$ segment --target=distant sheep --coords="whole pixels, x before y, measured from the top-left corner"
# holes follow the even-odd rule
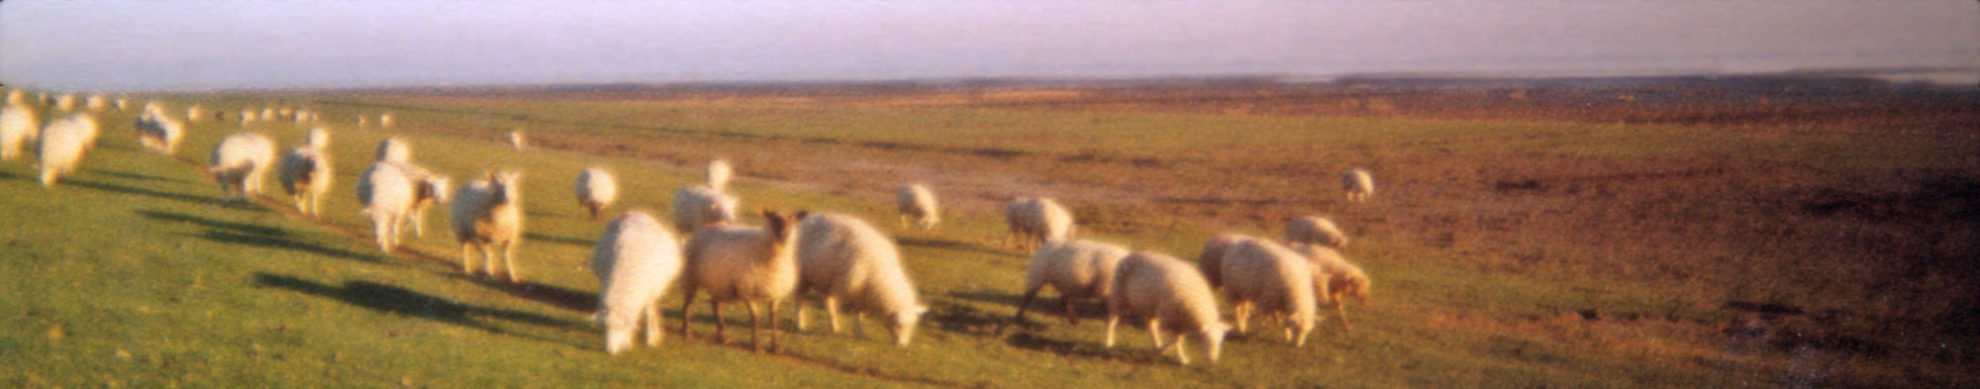
[[[403,140],[397,137],[390,137],[379,142],[375,150],[375,161],[401,163],[411,163],[412,159],[412,150],[410,144]]]
[[[1074,236],[1074,221],[1071,213],[1058,203],[1050,198],[1024,197],[1008,202],[1004,214],[1011,231],[1006,238],[1007,243],[1015,238],[1019,247],[1029,249],[1037,244],[1052,240],[1069,239]]]
[[[364,115],[357,115],[355,122],[357,127],[362,128],[369,126],[369,118]]]
[[[130,99],[121,97],[114,100],[114,108],[119,111],[127,110],[131,108]]]
[[[327,127],[318,126],[312,128],[307,134],[305,142],[305,146],[318,149],[325,149],[328,147],[331,135]]]
[[[521,242],[523,220],[520,172],[490,172],[485,179],[469,182],[459,189],[451,206],[451,218],[457,240],[462,244],[463,270],[471,275],[476,273],[472,260],[472,251],[481,251],[487,273],[492,277],[497,274],[495,267],[498,254],[507,270],[508,282],[521,283],[514,260],[515,247]]]
[[[187,109],[187,123],[199,123],[205,116],[207,114],[204,108],[195,104]]]
[[[208,172],[221,186],[223,190],[244,200],[260,193],[264,175],[273,168],[276,159],[274,142],[266,136],[258,133],[245,132],[234,134],[222,139],[211,152],[211,164],[208,168]]]
[[[1225,233],[1215,236],[1205,244],[1197,260],[1197,267],[1213,290],[1222,287],[1222,269],[1224,256],[1228,253],[1229,249],[1241,241],[1254,238],[1238,234]]]
[[[676,230],[690,233],[711,225],[736,221],[735,212],[739,201],[735,198],[705,186],[696,186],[680,189],[671,201],[672,221]]]
[[[408,218],[414,201],[415,182],[395,164],[387,162],[379,162],[374,164],[361,175],[355,189],[364,212],[372,223],[374,238],[381,251],[389,253],[399,243],[403,221]]]
[[[178,146],[182,141],[185,135],[184,124],[165,115],[160,111],[146,111],[135,120],[134,127],[138,133],[138,139],[140,144],[147,149],[166,155],[174,155]]]
[[[1207,359],[1213,364],[1218,360],[1223,339],[1229,328],[1228,324],[1221,322],[1213,294],[1199,272],[1180,260],[1160,253],[1141,251],[1124,258],[1117,269],[1113,291],[1109,299],[1109,314],[1105,346],[1111,348],[1115,343],[1117,326],[1121,317],[1134,317],[1144,320],[1157,349],[1165,353],[1168,345],[1175,345],[1179,362],[1186,365],[1190,362],[1182,341],[1185,334],[1196,333],[1204,344]],[[1173,342],[1165,342],[1163,330],[1174,332]]]
[[[708,166],[706,172],[707,186],[717,192],[726,193],[726,186],[730,181],[732,174],[732,170],[728,162],[723,159],[714,159]]]
[[[5,105],[22,105],[26,103],[25,92],[19,89],[9,89],[5,99]]]
[[[1356,168],[1343,173],[1342,182],[1347,199],[1352,202],[1365,202],[1375,192],[1375,186],[1372,176],[1368,171]]]
[[[41,183],[45,186],[52,186],[63,175],[73,172],[84,156],[94,143],[97,136],[98,128],[93,118],[86,114],[78,113],[65,118],[49,122],[37,135],[39,142],[37,157]]]
[[[729,225],[716,226],[694,232],[683,250],[687,265],[682,280],[682,288],[684,292],[682,332],[685,337],[692,337],[685,328],[697,290],[706,290],[710,296],[718,342],[726,342],[721,307],[722,302],[742,301],[750,312],[752,329],[751,344],[754,349],[759,345],[757,331],[759,324],[756,307],[757,303],[767,303],[770,332],[770,348],[774,351],[780,349],[777,337],[776,315],[780,303],[795,292],[800,277],[794,246],[797,226],[792,216],[772,211],[762,211],[767,223],[763,228]]]
[[[800,211],[796,252],[800,277],[798,295],[810,289],[822,293],[831,329],[835,333],[840,332],[839,309],[841,305],[861,314],[855,317],[856,333],[864,334],[862,317],[866,313],[872,313],[881,320],[893,335],[897,346],[907,346],[911,340],[920,317],[927,312],[927,307],[919,302],[916,291],[902,266],[898,250],[893,241],[863,221],[852,216],[828,213],[805,216]],[[798,329],[806,328],[802,301],[795,303]]]
[[[527,148],[527,143],[523,133],[521,130],[514,130],[509,133],[508,138],[510,144],[515,151],[521,151]]]
[[[1110,244],[1084,240],[1058,240],[1044,243],[1036,251],[1028,264],[1022,299],[1014,319],[1021,323],[1030,304],[1044,286],[1050,286],[1059,293],[1067,321],[1072,324],[1077,325],[1077,315],[1071,302],[1075,299],[1106,299],[1111,296],[1119,263],[1131,253],[1125,248]]]
[[[925,186],[917,183],[906,185],[900,188],[897,194],[898,207],[901,223],[904,227],[911,221],[921,229],[926,230],[932,229],[940,220],[939,206],[935,195]]]
[[[608,171],[599,167],[588,167],[580,172],[576,178],[575,189],[576,197],[581,207],[585,208],[593,220],[597,220],[602,209],[609,208],[617,198],[617,187],[615,177]]]
[[[320,201],[323,194],[328,192],[334,178],[333,169],[334,165],[325,149],[309,145],[286,151],[279,160],[280,170],[278,177],[284,191],[291,195],[299,212],[308,216],[321,216]]]
[[[1368,301],[1372,292],[1372,281],[1362,269],[1348,260],[1335,250],[1317,245],[1296,244],[1291,248],[1311,261],[1315,267],[1316,283],[1325,283],[1324,288],[1316,285],[1315,290],[1323,292],[1325,297],[1319,300],[1330,301],[1336,308],[1337,316],[1341,319],[1344,329],[1351,330],[1351,325],[1345,313],[1343,297],[1352,296],[1364,303]]]
[[[248,110],[241,110],[236,114],[240,119],[240,123],[244,129],[257,120],[257,115],[254,111]]]
[[[1287,225],[1284,238],[1286,242],[1318,244],[1337,249],[1343,249],[1348,245],[1349,239],[1330,219],[1320,216],[1307,216],[1290,220]]]
[[[389,113],[379,115],[379,123],[381,127],[389,128],[394,125],[393,115]]]
[[[1222,274],[1225,293],[1234,310],[1238,331],[1244,333],[1253,313],[1261,313],[1282,319],[1285,339],[1297,347],[1303,346],[1306,338],[1316,324],[1316,286],[1314,273],[1315,268],[1306,257],[1282,245],[1263,239],[1242,239],[1232,245],[1222,259]]]
[[[32,144],[38,140],[40,130],[38,121],[34,110],[22,104],[10,104],[0,109],[0,161],[11,160],[21,155],[28,145]],[[19,95],[19,90],[13,90],[10,97]]]
[[[635,331],[643,328],[647,346],[656,346],[663,340],[662,319],[659,313],[659,301],[681,274],[684,267],[679,244],[673,234],[646,212],[628,211],[608,225],[594,246],[590,266],[600,283],[599,305],[596,319],[604,331],[604,349],[613,356],[631,348]]]
[[[89,96],[86,100],[85,105],[88,110],[94,112],[98,112],[108,107],[108,99],[102,95],[98,94]]]
[[[76,97],[72,94],[64,93],[55,97],[54,107],[61,112],[69,112],[74,110],[76,105]]]

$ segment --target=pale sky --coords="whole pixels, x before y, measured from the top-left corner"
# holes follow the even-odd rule
[[[435,1],[74,1],[10,0],[0,3],[0,82],[33,88],[89,90],[126,90],[774,81],[896,80],[989,77],[1103,78],[1239,75],[1325,76],[1351,73],[1432,72],[1592,74],[1685,71],[1729,73],[1875,67],[1949,67],[1980,70],[1980,2],[1970,1],[1423,1],[1389,2],[1309,1],[891,1],[887,2]]]

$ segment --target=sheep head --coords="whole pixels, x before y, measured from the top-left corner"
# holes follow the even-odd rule
[[[771,234],[777,238],[775,242],[780,245],[788,243],[794,238],[795,232],[795,222],[791,215],[785,214],[781,212],[764,209],[759,209],[759,213],[766,219],[767,229]]]
[[[886,324],[888,328],[895,336],[897,346],[904,347],[909,344],[914,333],[919,320],[928,310],[927,306],[918,304],[911,308],[893,313]]]

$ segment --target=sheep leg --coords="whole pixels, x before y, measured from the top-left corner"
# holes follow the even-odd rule
[[[664,333],[661,329],[663,325],[663,321],[660,316],[658,300],[648,303],[645,312],[644,325],[646,332],[646,338],[649,347],[657,347],[664,339]]]
[[[1061,300],[1065,314],[1069,324],[1076,326],[1078,323],[1078,318],[1073,304],[1073,300],[1070,296],[1062,295]]]
[[[802,302],[802,293],[798,293],[794,309],[795,309],[795,327],[797,331],[806,331],[808,327],[807,317],[805,313],[804,305]]]
[[[683,305],[681,310],[682,314],[680,329],[683,339],[690,340],[694,340],[688,329],[690,309],[696,297],[695,288],[691,285],[683,285],[682,289],[685,293]]]
[[[1150,319],[1147,324],[1147,328],[1153,341],[1154,347],[1165,352],[1166,350],[1160,327],[1160,321],[1155,319]]]
[[[461,246],[462,262],[462,268],[465,274],[472,276],[476,275],[477,273],[473,264],[471,252],[473,248],[472,244],[468,243],[463,243]]]
[[[1021,301],[1019,308],[1013,320],[1022,324],[1024,315],[1029,305],[1033,300],[1042,288],[1043,287],[1033,287],[1027,289],[1024,296]]]
[[[1252,307],[1250,302],[1238,302],[1233,308],[1237,329],[1240,334],[1248,333],[1248,325]]]
[[[1186,333],[1179,332],[1175,334],[1172,344],[1176,349],[1178,358],[1181,364],[1185,365],[1189,364],[1184,338]]]
[[[1347,317],[1344,310],[1345,301],[1338,298],[1336,298],[1335,305],[1337,315],[1340,319],[1343,325],[1344,331],[1351,332],[1352,330],[1350,322]]]
[[[864,330],[864,320],[865,322],[864,312],[857,312],[853,314],[853,327],[854,333],[857,337],[862,338],[866,337],[866,332]]]
[[[1116,338],[1116,331],[1119,321],[1119,316],[1115,315],[1110,312],[1106,325],[1106,334],[1104,344],[1106,348],[1110,348],[1114,346]]]
[[[750,341],[751,349],[757,351],[761,351],[758,334],[760,322],[755,302],[745,302],[746,309],[749,314],[751,329]]]
[[[714,315],[713,319],[716,325],[716,340],[717,344],[721,344],[726,343],[725,325],[721,311],[721,304],[720,299],[711,296],[710,304]]]
[[[835,296],[828,295],[824,297],[824,302],[828,315],[829,323],[832,333],[836,334],[841,332],[841,328],[839,317],[839,302]]]
[[[770,334],[770,351],[774,353],[781,352],[781,346],[779,340],[779,332],[775,325],[778,310],[780,302],[774,299],[769,302],[767,327]]]
[[[508,271],[508,276],[511,283],[521,284],[518,270],[513,260],[516,244],[512,241],[502,245],[503,252],[502,253],[503,260]]]
[[[418,237],[423,238],[423,223],[424,207],[422,205],[408,216],[407,218],[415,231],[415,236]]]

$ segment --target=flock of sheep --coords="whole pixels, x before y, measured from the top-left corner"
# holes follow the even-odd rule
[[[849,214],[761,211],[765,226],[743,226],[736,217],[739,200],[726,190],[734,169],[719,158],[707,166],[707,183],[680,188],[672,199],[668,225],[642,210],[627,210],[609,222],[593,249],[590,265],[601,286],[595,319],[604,330],[604,349],[613,355],[631,348],[637,334],[651,347],[663,339],[658,303],[670,289],[683,292],[681,333],[686,336],[690,306],[703,291],[708,295],[718,338],[726,342],[722,306],[742,302],[751,317],[751,346],[758,347],[757,331],[767,326],[771,350],[778,350],[777,315],[783,302],[812,291],[821,296],[834,333],[841,332],[840,308],[859,314],[852,324],[859,327],[865,314],[875,315],[893,335],[896,345],[907,346],[927,306],[920,302],[893,240],[865,221]],[[1218,311],[1214,292],[1219,288],[1234,309],[1235,329],[1246,333],[1255,314],[1277,322],[1284,339],[1298,348],[1321,320],[1320,305],[1330,304],[1347,329],[1343,297],[1368,298],[1371,283],[1364,271],[1341,255],[1349,239],[1330,219],[1311,215],[1289,221],[1282,241],[1228,233],[1209,239],[1194,264],[1160,253],[1075,237],[1074,215],[1052,198],[1023,197],[1010,201],[1004,209],[1009,230],[1004,242],[1032,252],[1015,321],[1019,320],[1046,285],[1059,292],[1068,322],[1077,323],[1073,299],[1102,299],[1107,309],[1106,347],[1112,347],[1121,317],[1142,320],[1161,353],[1173,346],[1181,364],[1190,362],[1183,345],[1185,335],[1197,334],[1211,363],[1217,361],[1223,338],[1232,327]],[[372,163],[353,187],[380,251],[393,252],[408,225],[420,237],[427,208],[446,202],[465,272],[522,281],[514,254],[523,232],[521,171],[491,171],[453,188],[449,178],[414,162],[411,144],[394,136],[378,143]],[[206,171],[228,194],[245,200],[261,193],[262,178],[273,168],[302,215],[321,216],[320,201],[333,184],[329,129],[319,125],[310,130],[304,145],[279,153],[269,136],[246,130],[224,137],[212,150]],[[23,90],[13,89],[0,110],[0,159],[12,160],[33,143],[43,185],[54,185],[94,145],[98,126],[91,113],[111,107],[128,109],[129,100],[89,96],[82,110],[39,127]],[[132,125],[143,148],[170,156],[185,137],[187,123],[224,117],[194,104],[181,123],[157,103],[148,103]],[[617,181],[609,170],[593,166],[578,172],[574,189],[580,207],[596,221],[618,198]],[[942,221],[935,194],[926,186],[911,183],[898,189],[900,224],[929,231]],[[256,121],[291,120],[298,124],[318,123],[320,113],[274,107],[240,110],[236,116],[244,128]],[[1365,202],[1374,190],[1371,174],[1357,168],[1342,175],[1347,201]],[[59,112],[76,111],[74,95],[41,96],[37,100]],[[510,132],[509,142],[517,152],[526,149],[522,131]],[[800,331],[809,327],[799,303],[794,324]],[[390,113],[375,117],[381,128],[394,125]],[[371,117],[358,116],[357,126],[371,125]],[[764,305],[767,318],[759,321],[757,305]]]

